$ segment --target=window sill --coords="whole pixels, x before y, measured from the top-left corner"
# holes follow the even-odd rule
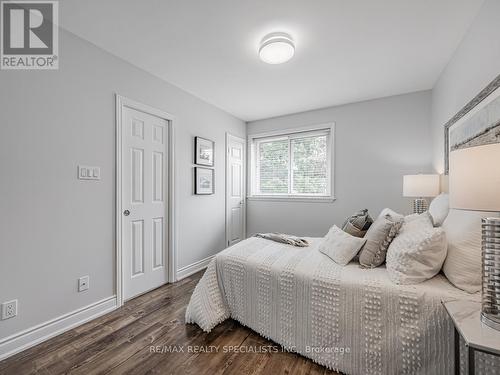
[[[263,201],[286,202],[296,202],[319,203],[332,203],[335,201],[335,197],[326,197],[324,196],[320,197],[308,196],[248,196],[247,199],[249,201]]]

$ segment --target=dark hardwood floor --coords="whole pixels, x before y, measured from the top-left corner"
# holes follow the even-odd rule
[[[18,375],[25,374],[141,374],[300,374],[338,374],[322,367],[299,355],[280,351],[274,352],[279,347],[231,319],[214,328],[209,334],[203,332],[198,326],[184,323],[184,313],[192,291],[202,274],[201,272],[176,283],[164,286],[127,302],[122,308],[62,334],[36,346],[0,362],[0,374]],[[248,352],[237,352],[235,348],[246,348]],[[261,352],[254,352],[247,348],[255,348]]]

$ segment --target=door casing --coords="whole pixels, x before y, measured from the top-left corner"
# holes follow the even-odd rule
[[[167,265],[168,281],[172,282],[176,281],[177,258],[176,255],[176,222],[174,176],[176,175],[175,171],[174,152],[174,130],[175,118],[171,114],[130,99],[120,95],[116,94],[116,122],[115,145],[116,152],[115,179],[115,204],[116,208],[115,213],[116,271],[116,295],[118,308],[124,304],[123,293],[123,259],[122,236],[122,190],[123,186],[122,181],[122,136],[123,132],[122,113],[123,108],[127,107],[153,115],[168,121],[168,140],[167,145],[168,165],[167,188],[168,186],[167,201],[167,208],[166,216],[168,220],[167,232],[168,230],[167,257],[168,267]]]

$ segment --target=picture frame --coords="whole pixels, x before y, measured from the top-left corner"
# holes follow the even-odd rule
[[[450,152],[456,149],[464,148],[486,144],[500,142],[500,74],[446,123],[444,127],[444,154],[445,174],[449,175],[449,156]]]
[[[201,167],[195,167],[195,195],[211,195],[215,193],[215,173],[214,169],[207,168]]]
[[[214,165],[215,142],[211,140],[197,136],[195,139],[195,164],[213,167]]]

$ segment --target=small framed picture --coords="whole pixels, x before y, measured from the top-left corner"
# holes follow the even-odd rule
[[[214,170],[212,169],[200,167],[195,167],[195,194],[200,195],[207,195],[214,194],[215,190],[214,183]]]
[[[215,145],[213,141],[200,137],[195,137],[195,164],[209,166],[214,167],[214,147]]]

